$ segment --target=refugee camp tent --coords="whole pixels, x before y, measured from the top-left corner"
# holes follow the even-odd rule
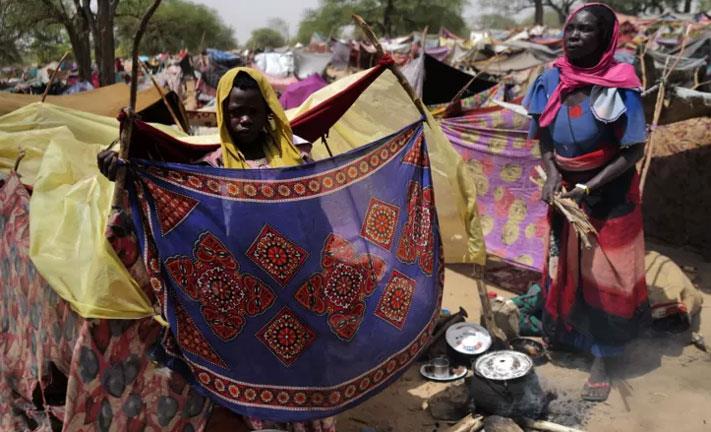
[[[437,209],[447,262],[483,262],[485,255],[476,207],[476,193],[473,186],[474,182],[461,159],[429,114],[426,132],[429,148],[429,154],[433,170],[435,195],[437,199]],[[398,130],[421,116],[393,74],[386,70],[368,87],[330,130],[326,141],[333,154],[338,154],[354,148],[364,142],[368,142]],[[312,109],[326,108],[324,101],[350,89],[371,69],[341,79],[313,94],[301,107],[286,112],[293,124],[304,113]],[[316,140],[312,154],[317,158],[328,158],[326,146],[320,136],[310,136],[295,126],[294,131],[297,135]]]
[[[290,85],[283,93],[280,98],[280,102],[285,109],[295,108],[301,105],[311,94],[327,85],[326,81],[318,74],[314,73],[301,81]]]
[[[546,204],[540,200],[540,190],[528,177],[535,176],[534,168],[540,164],[540,154],[535,142],[527,139],[529,117],[496,106],[492,108],[470,110],[466,115],[438,120],[443,131],[454,147],[462,156],[475,180],[482,229],[488,252],[514,265],[541,272],[544,264],[544,253],[548,230],[546,217],[548,209]]]
[[[403,71],[413,87],[418,91],[426,105],[433,105],[450,102],[461,89],[465,87],[474,76],[446,64],[425,53],[404,67]],[[481,92],[495,85],[495,82],[477,78],[460,97],[465,98]]]
[[[124,83],[118,83],[89,91],[69,95],[47,96],[46,102],[55,105],[103,116],[116,117],[121,110],[129,105],[129,96],[130,86]],[[174,124],[173,119],[163,102],[160,94],[155,87],[151,86],[137,93],[136,110],[139,114],[143,113],[143,117],[146,121],[167,124]],[[41,95],[29,95],[0,92],[0,116],[4,115],[41,100]],[[184,114],[178,96],[169,91],[166,96],[181,124],[187,125],[187,118]]]

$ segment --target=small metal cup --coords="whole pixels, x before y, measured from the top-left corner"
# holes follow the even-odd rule
[[[441,356],[433,359],[432,364],[432,372],[435,378],[446,378],[450,376],[449,365],[449,361],[445,356]]]

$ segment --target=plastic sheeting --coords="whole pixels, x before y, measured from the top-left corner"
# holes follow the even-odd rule
[[[295,70],[295,60],[292,52],[282,53],[271,52],[269,53],[262,53],[255,55],[254,62],[257,68],[266,74],[276,78],[285,78],[293,74]]]
[[[153,315],[153,311],[147,299],[120,262],[104,237],[104,231],[111,204],[114,185],[99,173],[96,163],[96,154],[118,137],[118,122],[114,119],[76,111],[47,104],[35,103],[0,118],[0,172],[7,173],[14,164],[21,149],[27,152],[18,169],[24,183],[33,185],[33,192],[30,202],[30,257],[40,273],[57,293],[68,302],[79,315],[88,318],[139,318]]]
[[[461,157],[454,149],[433,118],[428,112],[425,133],[429,148],[437,208],[446,261],[451,263],[470,262],[481,264],[485,263],[486,253],[477,208],[475,182]],[[353,149],[363,142],[370,142],[392,133],[417,120],[421,115],[395,77],[390,71],[385,71],[358,99],[338,122],[329,130],[328,144],[334,155]],[[360,79],[368,71],[364,71],[342,79],[315,93],[300,107],[287,112],[287,116],[291,119],[338,93]],[[328,158],[328,153],[322,141],[316,141],[312,153],[316,159]]]
[[[416,95],[422,99],[422,95],[425,77],[425,66],[424,55],[420,55],[420,56],[402,67],[401,66],[401,71],[415,91]]]
[[[296,51],[294,52],[296,67],[296,76],[300,79],[305,79],[314,74],[322,75],[332,58],[332,53],[311,53],[303,51]]]
[[[51,95],[47,96],[46,102],[57,105],[99,115],[113,117],[117,115],[121,108],[128,106],[130,87],[123,83],[119,83],[89,91],[68,95]],[[4,115],[30,104],[41,101],[41,95],[16,94],[3,92],[0,96],[0,115]],[[152,85],[144,90],[138,91],[136,108],[139,112],[161,100],[160,94]]]
[[[280,102],[285,109],[295,108],[301,105],[311,94],[327,85],[326,81],[318,74],[313,74],[305,79],[289,86],[280,97]]]

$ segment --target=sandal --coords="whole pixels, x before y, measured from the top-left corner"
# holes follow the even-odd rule
[[[607,400],[609,396],[611,389],[611,384],[609,381],[597,383],[592,383],[588,380],[583,387],[582,395],[581,396],[583,400],[594,402],[603,402]]]

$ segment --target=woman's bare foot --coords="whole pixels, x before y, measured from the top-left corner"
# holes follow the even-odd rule
[[[587,401],[600,402],[606,401],[610,393],[611,387],[611,383],[605,365],[604,359],[596,356],[593,362],[588,380],[583,387],[582,395],[582,399]]]

